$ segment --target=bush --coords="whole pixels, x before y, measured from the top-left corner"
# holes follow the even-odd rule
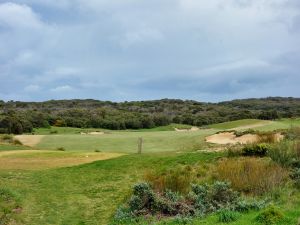
[[[6,134],[1,136],[1,140],[7,142],[12,142],[13,140],[13,136],[11,135]]]
[[[252,210],[259,210],[265,207],[266,206],[266,202],[264,201],[255,201],[257,200],[249,201],[241,200],[239,201],[238,201],[234,208],[235,211],[242,212],[248,212]]]
[[[220,211],[220,220],[224,222],[227,221],[233,221],[238,214],[230,212],[234,210],[238,212],[245,212],[248,210],[257,209],[261,209],[263,205],[262,203],[254,202],[249,203],[245,201],[242,202],[239,197],[239,193],[233,190],[229,184],[225,182],[217,181],[211,185],[206,184],[202,185],[197,184],[193,184],[191,188],[192,191],[187,195],[184,196],[169,190],[162,192],[154,192],[150,185],[147,183],[140,183],[133,186],[133,193],[127,204],[118,209],[115,216],[116,224],[123,224],[122,221],[126,221],[126,224],[135,224],[136,221],[146,216],[165,217],[176,216],[175,220],[172,221],[176,224],[190,224],[188,223],[178,223],[174,221],[178,219],[189,218],[196,216],[201,216]]]
[[[224,223],[228,223],[238,220],[238,219],[240,215],[236,212],[226,209],[223,209],[218,212],[218,221]]]
[[[63,147],[58,147],[57,150],[60,151],[65,151],[67,150]]]
[[[141,184],[136,184],[133,188],[133,195],[130,200],[129,202],[129,206],[132,212],[138,211],[144,208],[149,209],[150,209],[153,207],[155,199],[154,194],[149,184],[147,183],[139,183]]]
[[[268,151],[270,148],[270,146],[264,143],[260,143],[262,144],[256,144],[246,145],[242,150],[242,155],[247,156],[257,156],[262,157],[266,156]]]
[[[52,130],[48,133],[53,134],[57,134],[59,132],[56,130]]]
[[[16,145],[23,145],[23,144],[20,140],[16,139],[13,139],[13,144]]]
[[[216,212],[220,209],[225,208],[229,208],[234,206],[238,200],[238,193],[232,190],[229,184],[225,182],[216,181],[213,185],[192,185],[192,189],[193,193],[190,194],[190,197],[193,202],[195,209],[199,212],[196,214],[204,215],[208,213]]]
[[[230,182],[232,186],[235,190],[256,195],[260,195],[270,191],[279,186],[284,182],[288,175],[288,171],[283,168],[264,159],[248,158],[242,158],[240,159],[227,159],[220,161],[216,167],[216,175],[217,179]]]
[[[267,225],[275,224],[284,218],[284,216],[282,212],[278,209],[273,206],[270,206],[257,216],[256,220],[261,223]]]
[[[291,177],[295,183],[295,186],[300,189],[300,168],[295,169],[292,173],[291,176]]]

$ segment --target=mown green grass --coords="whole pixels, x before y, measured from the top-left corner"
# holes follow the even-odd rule
[[[49,128],[36,128],[33,133],[39,135],[46,135],[65,134],[79,134],[82,132],[86,133],[98,131],[99,132],[111,132],[111,130],[104,129],[100,128],[84,128],[64,127],[55,127],[53,126]],[[189,129],[192,127],[191,125],[177,124],[172,123],[172,124],[166,126],[162,126],[149,129],[128,130],[121,130],[117,132],[135,132],[133,131],[140,132],[147,132],[166,131],[174,131],[175,128],[182,129]]]
[[[224,130],[225,129],[231,129],[243,126],[256,125],[263,123],[267,122],[266,121],[255,119],[242,119],[244,120],[239,120],[227,122],[221,123],[210,125],[207,127],[211,128]]]
[[[18,145],[4,144],[0,143],[0,151],[4,151],[17,150],[28,150],[32,148],[26,146]]]
[[[29,225],[52,224],[78,225],[83,224],[89,225],[108,224],[114,214],[117,207],[129,196],[132,185],[141,180],[145,171],[154,168],[171,168],[179,164],[188,164],[210,162],[220,157],[220,153],[190,153],[186,154],[166,153],[150,154],[139,155],[135,154],[104,161],[98,161],[93,163],[67,168],[55,169],[43,171],[29,172],[0,171],[0,176],[1,186],[18,193],[21,199],[22,212],[20,216],[23,220],[23,224]]]
[[[300,118],[295,118],[297,119],[283,119],[272,121],[261,120],[255,119],[249,119],[239,120],[228,122],[210,125],[209,128],[220,129],[218,130],[234,129],[239,128],[243,129],[244,125],[246,128],[244,129],[248,129],[247,126],[255,126],[251,129],[263,131],[268,131],[280,129],[287,129],[291,127],[292,126],[300,126]]]
[[[203,145],[205,137],[216,132],[213,130],[201,130],[193,132],[158,131],[156,132],[110,132],[109,134],[99,135],[47,135],[42,140],[35,148],[52,150],[61,147],[71,151],[86,150],[90,151],[99,150],[105,152],[116,152],[133,153],[137,152],[137,146],[138,138],[142,137],[144,141],[143,144],[143,153],[171,151],[181,151],[193,145]]]
[[[292,126],[300,126],[300,118],[296,118],[298,119],[282,119],[274,121],[271,123],[264,126],[255,128],[256,130],[265,131],[269,131],[281,129],[288,129]]]

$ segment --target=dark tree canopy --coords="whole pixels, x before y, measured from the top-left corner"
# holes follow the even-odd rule
[[[38,102],[0,101],[0,133],[14,133],[31,132],[33,128],[56,126],[65,126],[83,128],[103,128],[115,130],[131,129],[150,128],[167,125],[171,123],[179,123],[200,126],[216,123],[242,119],[256,118],[267,120],[273,120],[283,117],[287,118],[300,116],[300,98],[268,97],[270,98],[236,100],[217,103],[207,103],[188,100],[167,99],[148,101],[138,101],[117,103],[108,101],[102,101],[90,99],[82,100],[54,100],[42,102]]]

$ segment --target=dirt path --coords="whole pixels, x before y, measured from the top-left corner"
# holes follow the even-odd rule
[[[105,160],[115,158],[121,156],[125,154],[113,153],[80,153],[60,152],[56,151],[34,150],[26,150],[22,151],[12,151],[0,152],[0,169],[15,170],[40,170],[44,169],[65,167],[72,166],[89,163],[96,161]]]
[[[26,146],[33,147],[37,145],[45,136],[46,135],[16,135],[15,138],[16,139],[20,141],[21,141],[22,144]]]

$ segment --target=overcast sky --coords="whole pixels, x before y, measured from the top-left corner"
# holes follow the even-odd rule
[[[207,1],[195,0],[16,0],[8,1],[0,0],[0,100],[14,100],[37,101],[53,99],[88,98],[117,101],[170,98],[191,99],[202,101],[219,101],[240,98],[274,96],[289,96],[300,97],[300,0],[211,0]]]

